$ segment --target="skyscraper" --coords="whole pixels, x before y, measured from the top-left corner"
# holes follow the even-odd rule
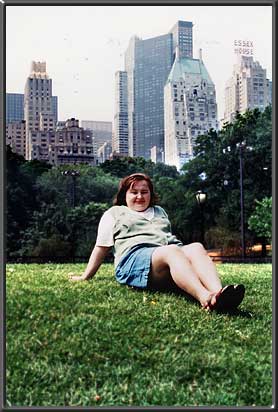
[[[270,83],[266,76],[266,70],[262,67],[258,61],[254,61],[253,57],[251,56],[238,55],[238,60],[234,67],[232,77],[227,81],[225,91],[225,109],[223,122],[232,122],[238,110],[239,113],[243,113],[248,109],[252,109],[257,108],[262,110],[271,103]]]
[[[193,36],[192,29],[193,25],[192,22],[184,21],[178,21],[169,32],[172,33],[173,37],[173,49],[174,57],[173,61],[175,58],[175,54],[178,47],[178,49],[180,58],[187,57],[192,58],[193,56]]]
[[[134,55],[134,68],[132,74],[129,66],[126,67],[127,75],[133,78],[133,98],[129,99],[129,119],[133,127],[129,128],[131,147],[131,156],[141,156],[147,158],[151,158],[151,147],[156,146],[163,151],[164,144],[164,129],[163,106],[163,91],[164,85],[172,65],[172,34],[164,35],[145,40],[135,40],[133,53]]]
[[[170,165],[174,165],[179,170],[189,160],[193,157],[193,149],[197,135],[204,134],[211,128],[216,129],[218,128],[215,86],[212,81],[202,59],[201,50],[199,59],[195,59],[187,57],[179,57],[179,52],[177,47],[176,58],[166,83],[164,91],[165,134],[165,162]]]
[[[16,93],[6,93],[6,123],[17,122],[21,122],[24,118],[24,94]]]
[[[32,145],[39,145],[35,140],[35,136],[33,134],[33,142],[30,131],[39,131],[54,130],[55,124],[55,116],[53,112],[53,107],[56,105],[53,103],[52,90],[52,81],[46,73],[46,62],[35,62],[33,61],[31,65],[31,72],[27,79],[25,86],[24,101],[24,116],[26,123],[26,159],[28,160],[32,159]],[[42,117],[47,118],[48,119],[45,126],[42,122]]]
[[[127,72],[123,71],[117,71],[115,75],[115,83],[116,87],[115,92],[115,111],[113,127],[112,146],[112,152],[114,152],[124,156],[128,156],[128,113],[127,90]]]
[[[127,88],[128,96],[127,94],[128,114],[128,148],[130,156],[136,156],[136,134],[134,118],[135,116],[134,82],[135,57],[135,51],[136,43],[140,40],[137,36],[133,36],[129,42],[128,48],[125,54],[125,70],[127,73]]]
[[[128,95],[127,99],[128,103],[128,128],[129,154],[132,156],[141,156],[145,158],[151,158],[151,151],[155,146],[157,153],[164,153],[164,86],[172,66],[175,54],[174,47],[175,43],[184,56],[192,56],[192,23],[188,22],[178,21],[169,33],[148,39],[142,40],[135,36],[131,38],[128,48],[125,54],[125,70],[127,74]]]
[[[92,137],[93,149],[95,157],[97,157],[97,152],[100,147],[105,143],[109,143],[111,146],[112,142],[112,122],[103,121],[83,120],[81,122],[81,127],[92,132]]]
[[[24,95],[19,93],[6,93],[6,145],[10,145],[12,151],[21,155],[25,157],[26,143],[26,130],[24,118]]]

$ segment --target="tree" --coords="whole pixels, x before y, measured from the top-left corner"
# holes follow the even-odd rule
[[[259,201],[257,200],[255,201],[257,205],[252,215],[249,217],[248,222],[249,228],[254,231],[259,238],[261,238],[262,244],[262,254],[265,255],[266,253],[266,241],[271,241],[272,235],[272,197],[266,197]]]
[[[61,173],[67,169],[73,169],[72,165],[65,165],[58,167],[54,167],[38,176],[36,182],[36,199],[38,204],[38,208],[32,212],[29,221],[28,228],[21,233],[22,239],[20,253],[22,255],[33,255],[33,253],[44,255],[55,249],[55,246],[60,238],[65,247],[56,248],[60,257],[63,250],[65,257],[78,254],[81,256],[87,256],[94,240],[99,220],[102,214],[108,207],[112,205],[112,199],[117,189],[118,183],[118,179],[107,174],[99,168],[86,165],[75,165],[74,169],[79,171],[79,176],[76,180],[76,194],[75,207],[72,207],[70,199],[70,187],[73,183],[71,176],[66,176]]]
[[[22,234],[28,228],[33,212],[38,206],[36,199],[36,190],[35,183],[36,179],[35,174],[31,172],[31,166],[28,171],[26,166],[28,163],[23,157],[12,151],[10,146],[7,146],[6,151],[6,179],[7,183],[6,187],[7,203],[7,208],[6,212],[7,216],[7,257],[16,256],[18,251],[21,247],[22,238]]]
[[[77,256],[86,257],[90,255],[92,248],[96,241],[98,225],[101,217],[103,214],[110,206],[106,203],[99,203],[91,202],[87,204],[79,206],[69,211],[66,218],[66,222],[68,229],[69,234],[68,239],[74,247],[74,254]]]

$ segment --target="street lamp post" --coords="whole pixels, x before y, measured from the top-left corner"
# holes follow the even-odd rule
[[[196,199],[200,209],[201,221],[201,243],[204,244],[204,209],[203,211],[205,201],[207,196],[206,193],[201,190],[198,190],[195,195],[196,197]]]
[[[66,170],[62,172],[62,175],[69,176],[71,176],[72,180],[71,185],[71,197],[70,195],[71,201],[71,205],[74,209],[76,202],[76,177],[80,176],[80,175],[79,171],[75,170]]]
[[[242,258],[245,259],[246,255],[245,234],[245,228],[244,207],[244,195],[243,174],[243,159],[242,152],[244,144],[243,145],[243,142],[237,144],[237,147],[239,147],[239,153],[240,173],[240,198],[241,218],[241,236],[242,254]]]
[[[60,173],[65,176],[70,176],[72,179],[71,183],[70,190],[71,207],[74,208],[76,204],[76,178],[81,175],[80,174],[79,171],[72,169],[70,170],[65,170]],[[72,241],[73,253],[72,251],[73,263],[75,260],[75,223],[73,223],[72,230]]]
[[[245,233],[245,219],[244,214],[245,216],[244,195],[244,187],[243,178],[244,172],[243,153],[243,149],[252,150],[252,147],[246,145],[245,141],[241,142],[236,144],[236,146],[239,150],[239,162],[240,184],[240,206],[241,228],[241,248],[242,258],[245,259],[246,255]],[[229,152],[231,151],[231,147],[229,146],[226,148],[228,149],[223,149],[223,153],[226,153],[226,150]]]

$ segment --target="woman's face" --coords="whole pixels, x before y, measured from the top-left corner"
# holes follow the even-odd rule
[[[135,181],[129,188],[126,193],[126,203],[129,208],[135,211],[142,211],[146,210],[149,206],[151,198],[151,195],[149,187],[147,181],[143,180],[139,180],[141,181]]]

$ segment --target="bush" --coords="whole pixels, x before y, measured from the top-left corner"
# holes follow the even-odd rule
[[[250,217],[248,221],[249,228],[255,232],[257,236],[266,238],[266,239],[271,241],[272,235],[272,198],[265,197],[262,201],[256,200],[257,205],[254,212]]]
[[[38,244],[33,251],[33,256],[38,257],[68,257],[72,256],[72,244],[68,242],[63,240],[59,235],[54,235],[48,239],[41,239]]]
[[[208,249],[221,249],[225,255],[238,254],[240,249],[240,237],[239,233],[230,231],[229,229],[222,227],[217,226],[209,229],[205,235],[205,239]]]

